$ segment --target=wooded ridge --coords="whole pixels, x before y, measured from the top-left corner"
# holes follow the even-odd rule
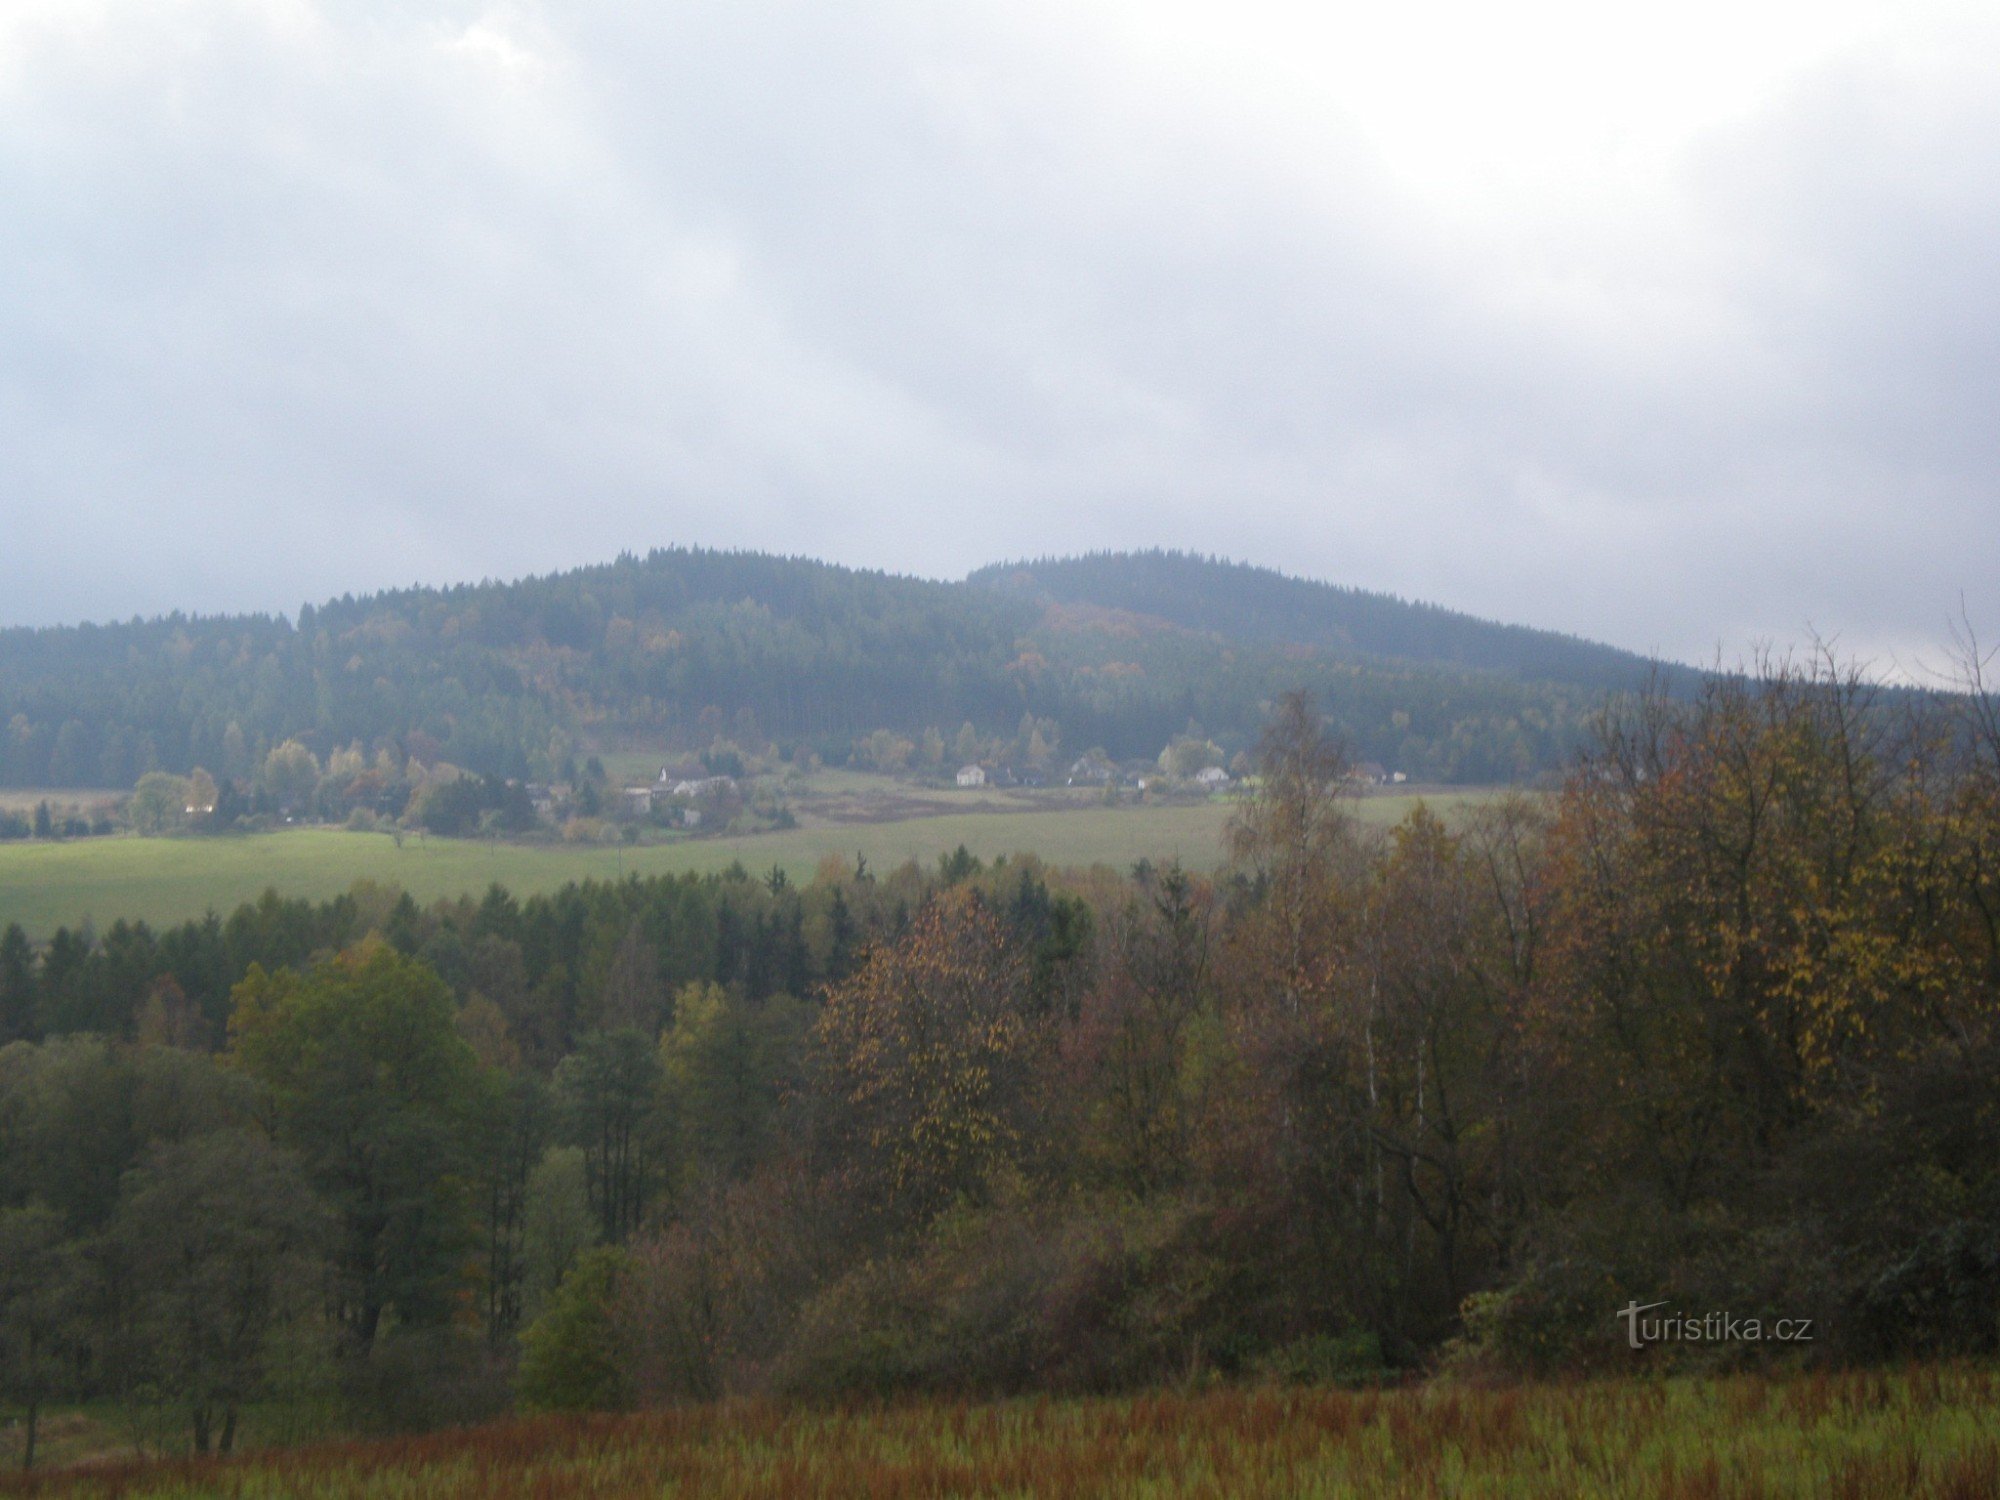
[[[149,770],[243,776],[275,746],[296,738],[322,757],[351,746],[502,777],[560,779],[564,759],[585,748],[704,748],[720,737],[766,741],[840,765],[871,732],[1011,733],[1025,715],[1054,724],[1063,749],[1147,757],[1194,723],[1234,754],[1248,747],[1271,702],[1290,689],[1314,691],[1356,754],[1426,781],[1498,782],[1555,770],[1575,749],[1608,695],[1644,686],[1656,664],[1610,647],[1184,553],[1152,552],[999,565],[952,584],[769,555],[674,548],[539,578],[343,597],[286,617],[176,615],[118,623],[0,631],[0,786],[128,787]],[[1698,674],[1667,667],[1665,680],[1685,686]]]

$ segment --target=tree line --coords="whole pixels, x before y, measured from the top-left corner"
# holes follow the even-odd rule
[[[190,1446],[227,1445],[242,1410],[282,1411],[303,1390],[348,1424],[461,1419],[503,1406],[602,1407],[735,1395],[1122,1389],[1172,1378],[1365,1379],[1446,1365],[1515,1372],[1993,1353],[2000,1344],[2000,723],[1986,697],[1892,701],[1825,665],[1710,683],[1693,699],[1648,698],[1609,718],[1556,795],[1503,799],[1450,826],[1421,809],[1379,837],[1352,818],[1346,750],[1303,696],[1282,700],[1260,744],[1261,779],[1214,879],[1171,866],[1055,873],[1028,859],[876,872],[832,861],[803,887],[775,872],[585,885],[519,903],[502,891],[427,908],[372,887],[319,906],[277,898],[155,936],[132,924],[31,949],[16,931],[0,939],[0,990],[19,1039],[0,1052],[0,1368],[20,1404],[111,1393],[176,1414]],[[1618,1308],[1661,1301],[1692,1312],[1811,1323],[1811,1343],[1629,1349]]]

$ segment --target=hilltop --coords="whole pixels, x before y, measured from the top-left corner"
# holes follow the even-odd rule
[[[996,565],[955,584],[848,568],[804,558],[673,548],[548,576],[343,597],[285,616],[191,616],[0,633],[0,786],[129,786],[148,769],[239,774],[291,737],[323,756],[351,748],[505,776],[555,775],[569,757],[604,748],[704,749],[723,739],[843,762],[876,730],[902,736],[1041,736],[1049,750],[1153,756],[1171,736],[1197,732],[1233,755],[1251,742],[1272,698],[1295,686],[1313,691],[1360,755],[1429,781],[1493,782],[1551,770],[1571,752],[1606,695],[1643,685],[1655,664],[1607,646],[1232,563],[1158,551]]]

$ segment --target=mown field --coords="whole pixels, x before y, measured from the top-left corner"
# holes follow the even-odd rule
[[[648,1496],[761,1497],[1126,1496],[1173,1497],[1538,1497],[1674,1500],[1725,1496],[1843,1500],[1883,1496],[1968,1500],[2000,1494],[2000,1376],[1981,1368],[1923,1367],[1897,1373],[1617,1381],[1493,1388],[1440,1384],[1383,1391],[1236,1389],[1115,1399],[912,1404],[827,1410],[736,1403],[623,1417],[533,1419],[386,1442],[334,1444],[219,1462],[130,1463],[0,1481],[0,1496],[120,1497],[124,1500],[325,1500],[354,1496],[431,1500]]]
[[[928,862],[962,844],[984,859],[1031,850],[1051,865],[1131,864],[1142,858],[1178,859],[1204,869],[1220,862],[1229,803],[1095,807],[1039,811],[953,812],[888,821],[829,824],[737,838],[704,838],[635,846],[510,843],[406,836],[400,848],[388,834],[313,828],[235,837],[150,839],[126,836],[59,842],[0,843],[0,926],[18,921],[34,939],[89,916],[101,924],[120,917],[161,924],[228,910],[273,886],[285,895],[327,899],[362,879],[397,884],[422,901],[483,890],[495,881],[520,894],[553,889],[573,880],[722,869],[737,861],[758,874],[780,865],[793,879],[806,879],[828,854],[885,870],[912,858]],[[1417,799],[1381,796],[1357,804],[1367,822],[1385,824],[1401,818]],[[1446,811],[1482,794],[1458,793],[1431,800]]]

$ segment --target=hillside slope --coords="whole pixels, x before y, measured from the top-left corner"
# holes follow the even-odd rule
[[[346,749],[512,776],[557,776],[571,756],[612,747],[707,747],[720,737],[845,760],[858,738],[880,729],[955,742],[968,724],[990,744],[1039,728],[1044,747],[1145,757],[1193,726],[1232,755],[1252,743],[1272,697],[1293,687],[1313,691],[1362,755],[1431,781],[1501,781],[1552,768],[1571,751],[1606,693],[1640,685],[1650,664],[1610,648],[1234,565],[1158,553],[995,568],[951,584],[761,554],[672,549],[544,577],[347,597],[285,617],[193,617],[0,633],[0,786],[129,786],[148,769],[247,775],[274,744],[297,737],[321,757]]]
[[[1348,660],[1393,660],[1408,665],[1453,666],[1610,691],[1643,685],[1657,667],[1673,682],[1690,681],[1696,674],[1627,651],[1561,633],[1493,622],[1445,608],[1284,574],[1266,568],[1185,553],[1154,550],[990,565],[969,575],[968,583],[1012,598],[1067,605],[1087,604],[1149,616],[1178,626],[1245,642],[1286,643],[1316,647]]]

